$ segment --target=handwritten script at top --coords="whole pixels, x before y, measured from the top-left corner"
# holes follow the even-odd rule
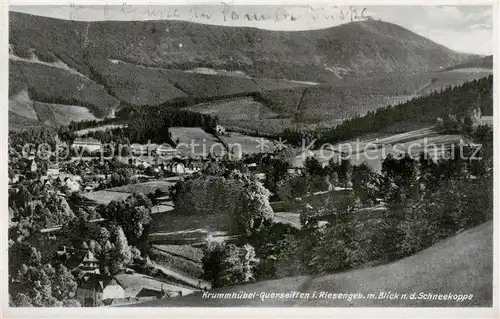
[[[287,21],[292,22],[307,19],[318,20],[335,20],[342,23],[346,22],[361,21],[371,19],[371,16],[367,15],[366,8],[355,8],[351,6],[345,8],[341,8],[337,6],[332,6],[316,8],[311,6],[302,8],[297,14],[298,9],[291,13],[285,8],[278,7],[268,13],[256,12],[243,12],[236,6],[224,3],[220,11],[206,12],[195,9],[184,9],[178,8],[166,9],[151,5],[146,7],[142,6],[134,6],[123,3],[120,8],[120,15],[132,18],[132,20],[171,19],[175,19],[193,21],[211,21],[209,20],[224,21],[275,21],[273,22]],[[70,20],[87,20],[86,12],[83,5],[77,5],[71,2],[70,7]],[[107,20],[111,19],[110,10],[110,6],[106,4],[103,8],[103,19]]]

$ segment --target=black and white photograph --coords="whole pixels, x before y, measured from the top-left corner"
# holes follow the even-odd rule
[[[110,3],[77,3],[11,3],[3,9],[8,40],[1,71],[9,81],[2,88],[6,127],[3,137],[6,154],[4,193],[3,255],[4,313],[31,308],[72,308],[77,314],[87,308],[112,308],[125,313],[133,308],[198,308],[198,318],[211,308],[339,308],[485,308],[490,317],[498,317],[497,291],[498,267],[494,262],[494,168],[494,113],[498,112],[493,75],[498,34],[495,28],[497,3],[468,1],[446,4],[396,2],[382,5],[341,2],[269,3]]]

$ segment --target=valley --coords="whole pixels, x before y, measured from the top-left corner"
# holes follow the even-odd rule
[[[448,289],[465,294],[464,286],[478,297],[462,306],[491,306],[493,192],[493,57],[457,52],[393,23],[369,19],[326,28],[297,31],[275,31],[246,27],[209,25],[175,20],[141,21],[69,21],[15,12],[9,12],[9,161],[8,174],[9,304],[17,307],[210,306],[457,306],[451,302],[367,300],[279,299],[253,299],[242,305],[240,300],[201,298],[202,294],[235,292],[241,290],[271,292],[277,288],[308,292],[333,290],[369,293],[397,289],[438,293]]]

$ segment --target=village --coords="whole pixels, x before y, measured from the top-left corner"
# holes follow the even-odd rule
[[[187,157],[179,152],[168,144],[128,144],[128,156],[111,156],[102,158],[106,145],[98,139],[77,137],[70,146],[57,144],[56,151],[46,157],[53,159],[63,147],[70,148],[72,156],[56,163],[51,163],[40,158],[40,154],[32,150],[23,155],[11,148],[11,159],[24,163],[23,170],[13,168],[9,180],[9,190],[15,194],[23,184],[37,184],[40,192],[66,203],[75,198],[84,203],[78,204],[94,210],[99,206],[104,206],[113,201],[124,200],[134,193],[144,193],[155,204],[149,208],[151,216],[167,214],[175,209],[169,191],[180,180],[204,169],[207,165],[222,159],[213,153],[204,157],[191,154]],[[111,275],[107,266],[103,269],[102,264],[89,247],[89,241],[81,240],[77,246],[58,245],[54,263],[65,265],[76,278],[77,286],[74,298],[83,306],[89,307],[108,306],[145,302],[154,299],[181,297],[197,291],[210,289],[211,285],[202,278],[156,262],[151,263],[149,274],[134,269],[133,264]],[[201,270],[201,250],[194,247],[196,258],[190,258],[174,252],[162,253],[186,263],[195,268],[198,275]],[[50,223],[45,227],[39,229],[39,233],[57,242],[66,225]],[[167,243],[172,236],[155,233],[149,235],[153,243]],[[107,220],[99,216],[87,218],[86,222],[94,225],[105,224]],[[202,235],[199,239],[218,234],[208,230],[202,230]],[[188,240],[171,247],[186,247],[192,243]],[[216,128],[219,134],[225,134],[221,126]],[[253,170],[257,165],[250,162],[248,169]],[[181,229],[177,231],[189,233],[190,229]],[[152,245],[158,249],[165,245]],[[262,179],[264,174],[257,174]]]

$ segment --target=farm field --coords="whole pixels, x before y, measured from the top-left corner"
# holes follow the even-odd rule
[[[108,204],[113,200],[123,200],[130,196],[131,195],[130,193],[118,192],[106,190],[99,190],[101,191],[89,192],[91,193],[86,193],[82,196],[97,203],[98,204],[102,204],[106,205]]]
[[[219,137],[227,144],[229,149],[237,158],[241,158],[241,155],[244,154],[263,153],[274,152],[275,148],[273,141],[265,138],[257,137],[253,137],[239,133],[231,132],[225,135]]]
[[[287,118],[275,112],[265,105],[251,97],[240,97],[205,103],[198,104],[185,109],[200,113],[213,115],[218,117],[220,124],[228,129],[240,132],[274,134],[278,134],[291,125],[292,118]]]
[[[259,136],[264,135],[269,137],[273,137],[278,135],[282,133],[285,129],[297,126],[302,127],[306,126],[302,124],[294,124],[292,118],[286,118],[280,117],[278,118],[269,118],[257,119],[253,121],[245,120],[230,120],[232,119],[225,120],[223,126],[229,131],[237,132],[249,135],[255,135]]]
[[[150,257],[156,263],[162,265],[189,277],[198,278],[202,278],[203,271],[201,262],[194,261],[177,255],[172,254],[161,249],[157,249],[157,245],[154,245],[150,250]]]
[[[424,151],[426,146],[428,151],[435,152],[434,144],[440,149],[446,150],[453,144],[459,143],[464,138],[459,135],[439,135],[429,128],[425,128],[413,131],[377,139],[359,140],[361,141],[341,143],[333,146],[333,149],[308,150],[297,155],[293,160],[293,167],[303,167],[305,159],[310,156],[316,157],[323,165],[327,165],[330,159],[338,160],[341,158],[350,158],[352,165],[359,165],[366,162],[374,171],[379,172],[381,169],[382,160],[388,155],[399,156],[409,151],[415,156]],[[365,148],[369,142],[376,147]],[[342,150],[344,154],[339,154],[338,149]],[[443,155],[439,151],[435,155]]]
[[[202,261],[203,253],[202,249],[190,246],[191,245],[153,245],[153,247],[166,253],[184,258],[190,260],[194,262],[201,263]]]
[[[151,232],[165,233],[169,233],[173,235],[174,232],[183,233],[187,233],[190,231],[197,231],[206,234],[221,231],[228,231],[231,219],[225,214],[195,215],[186,216],[173,212],[166,214],[155,214],[153,217],[152,228]]]
[[[109,130],[121,127],[126,127],[126,125],[120,124],[107,124],[109,125],[104,125],[75,131],[75,133],[77,136],[81,136],[90,133],[90,132],[103,131]]]
[[[273,135],[278,134],[291,125],[292,117],[287,115],[280,115],[264,104],[254,98],[255,97],[244,97],[234,98],[199,104],[186,108],[186,109],[204,114],[210,114],[219,118],[219,124],[225,127],[229,130],[246,133],[261,133]]]
[[[373,143],[378,144],[391,144],[400,143],[418,138],[422,138],[432,136],[438,133],[430,127],[428,128],[424,128],[412,131],[394,135],[389,136],[382,138],[378,138],[373,141]]]
[[[217,138],[198,127],[173,127],[169,129],[172,136],[172,140],[183,144],[179,145],[179,143],[177,148],[180,153],[187,153],[193,155],[193,156],[204,157],[211,153],[216,156],[220,156],[226,153],[224,145],[217,140]]]
[[[234,98],[211,102],[198,104],[190,107],[185,108],[185,109],[204,114],[209,114],[214,116],[218,116],[221,124],[224,125],[224,120],[247,120],[249,121],[264,118],[273,118],[279,116],[279,114],[274,112],[269,108],[256,100],[252,97],[243,97],[239,98]]]
[[[286,201],[278,201],[274,202],[270,202],[270,206],[272,207],[274,213],[281,212],[285,212],[287,213],[298,209],[302,206],[298,202]]]

